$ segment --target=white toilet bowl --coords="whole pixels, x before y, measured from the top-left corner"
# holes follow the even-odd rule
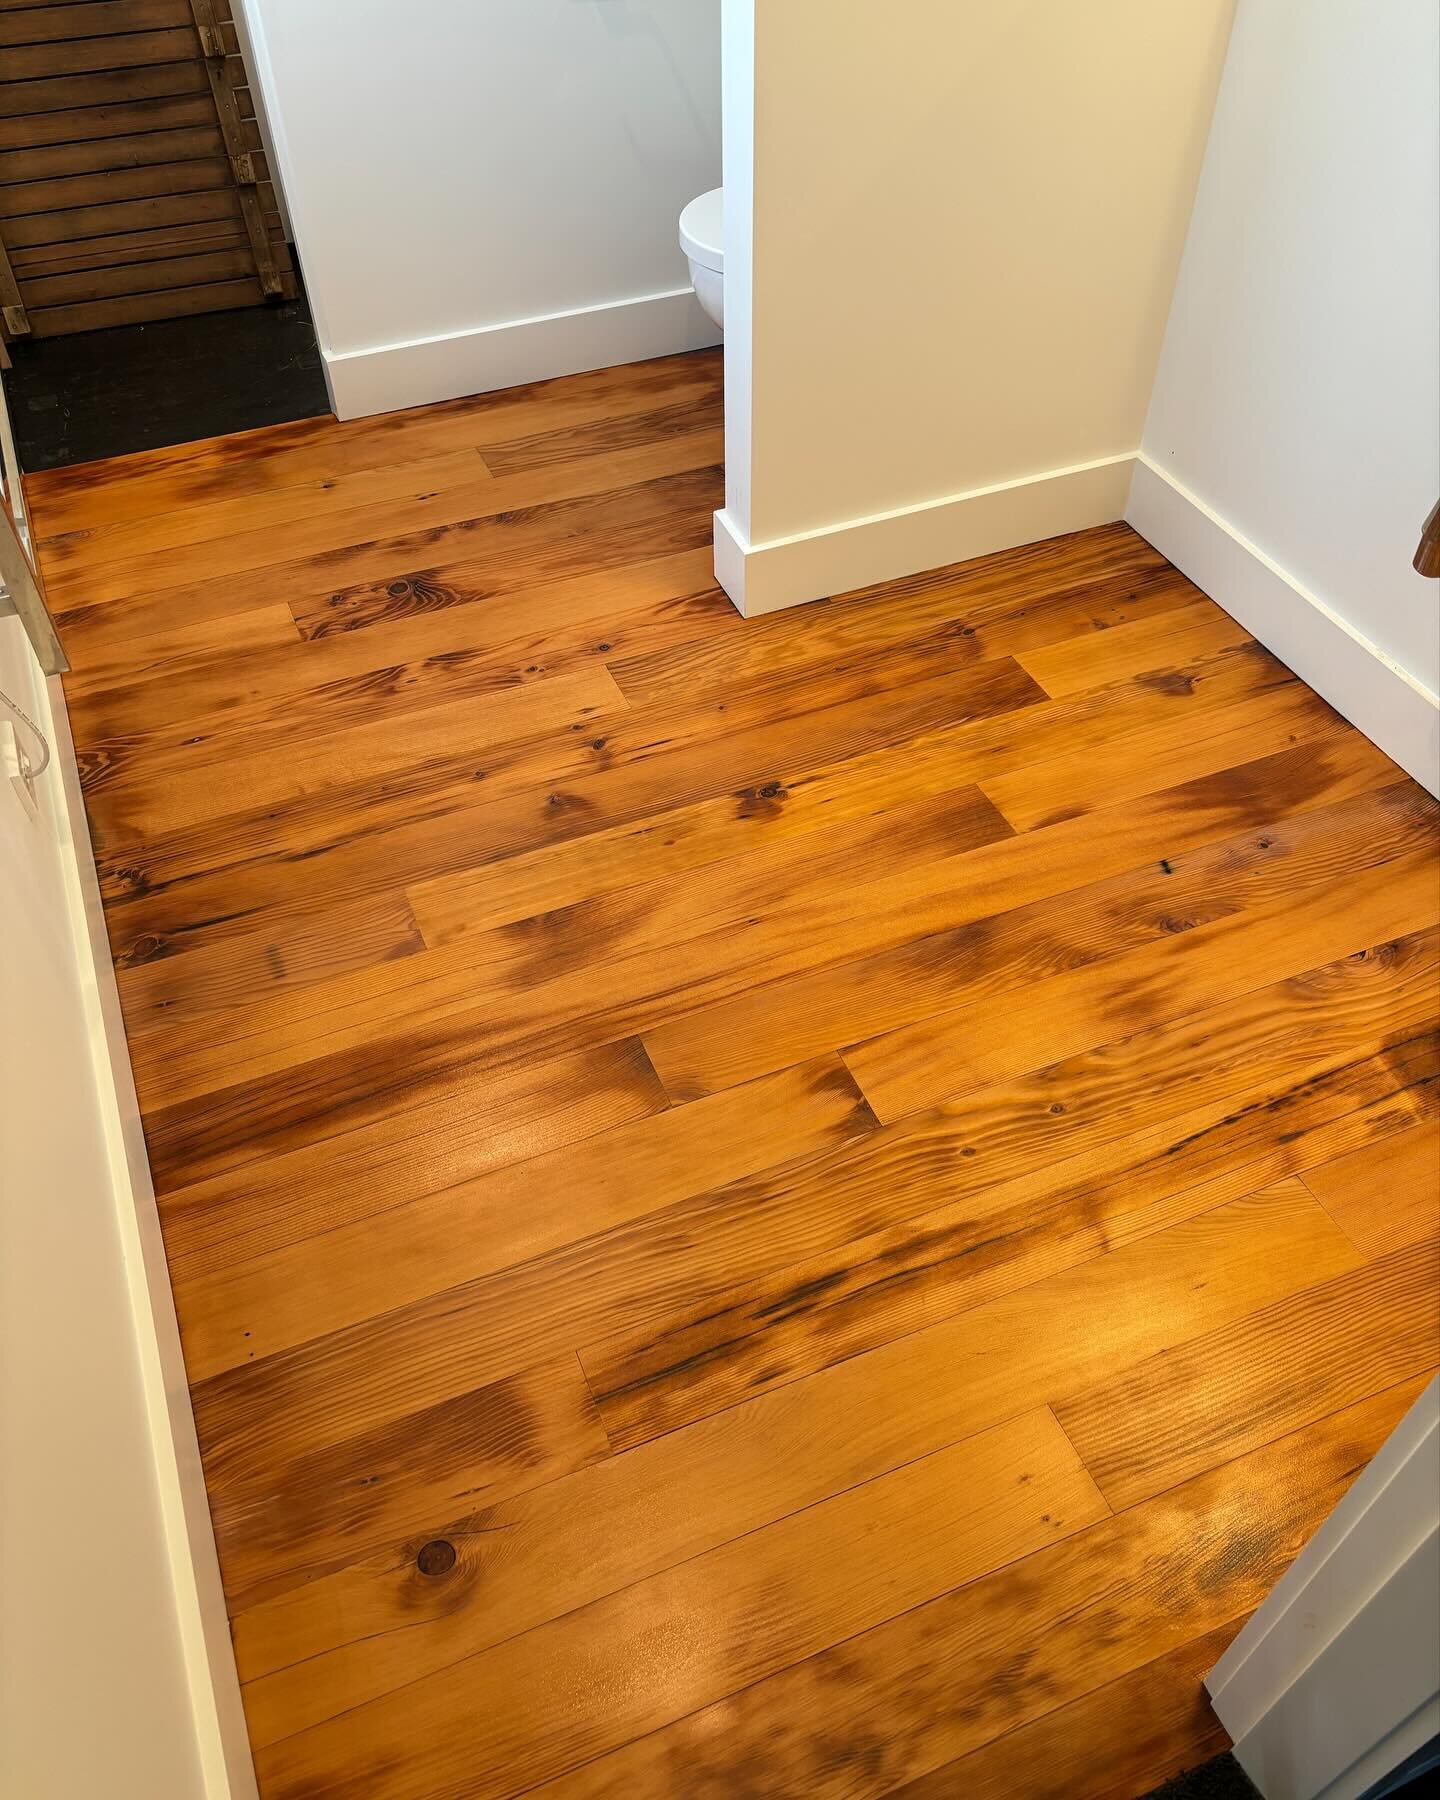
[[[722,331],[724,324],[724,272],[723,189],[717,188],[696,198],[682,212],[679,224],[680,243],[687,257],[694,289],[704,312]]]

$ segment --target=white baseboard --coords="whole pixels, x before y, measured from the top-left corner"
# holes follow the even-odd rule
[[[70,926],[79,972],[97,1096],[140,1365],[140,1374],[205,1800],[255,1800],[258,1794],[166,1257],[84,808],[75,751],[60,680],[45,681],[41,724],[48,725],[60,795],[56,806]]]
[[[1138,455],[1125,519],[1272,652],[1431,793],[1440,793],[1440,702],[1434,694],[1152,460]]]
[[[347,352],[323,352],[333,409],[344,420],[667,355],[720,343],[721,336],[702,312],[690,288],[634,299]]]
[[[716,513],[715,560],[717,579],[744,615],[754,616],[1121,518],[1134,459],[1128,454],[1056,470],[760,544],[747,544],[727,512]]]

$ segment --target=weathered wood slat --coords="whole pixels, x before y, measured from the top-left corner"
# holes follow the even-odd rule
[[[6,52],[7,80],[17,82],[69,76],[91,71],[106,72],[131,67],[184,61],[194,56],[196,43],[193,27],[187,23],[177,27],[52,42],[34,42],[11,47]],[[118,8],[125,0],[114,0]]]
[[[188,126],[91,137],[78,142],[53,144],[0,152],[0,184],[34,183],[61,177],[111,174],[121,170],[223,156],[225,147],[212,120]]]
[[[21,80],[12,78],[0,83],[0,118],[25,118],[95,106],[132,103],[148,99],[207,93],[207,83],[197,58],[138,67],[61,75],[46,79]]]
[[[258,285],[253,276],[208,283],[154,293],[144,293],[35,309],[32,316],[38,330],[53,335],[100,329],[112,326],[221,310],[257,303]]]
[[[62,45],[70,39],[88,39],[173,28],[187,24],[189,17],[187,0],[64,0],[59,4],[40,4],[0,8],[0,47],[37,44]]]
[[[0,151],[25,153],[43,145],[67,146],[138,133],[155,133],[212,124],[213,110],[203,90],[197,92],[126,99],[15,116],[0,114]]]

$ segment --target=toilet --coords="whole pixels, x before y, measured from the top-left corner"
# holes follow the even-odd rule
[[[723,189],[717,188],[698,197],[686,206],[679,220],[680,244],[687,257],[695,293],[705,314],[723,331],[724,321],[724,274]]]

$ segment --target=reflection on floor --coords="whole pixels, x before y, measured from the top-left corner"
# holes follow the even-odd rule
[[[68,686],[180,1313],[261,1784],[270,1800],[488,1795],[1133,1796],[1225,1749],[1200,1678],[1406,1408],[1436,1361],[1436,805],[1122,524],[747,623],[710,580],[710,513],[721,495],[720,362],[706,353],[348,425],[314,421],[36,482],[49,587],[76,670]]]

